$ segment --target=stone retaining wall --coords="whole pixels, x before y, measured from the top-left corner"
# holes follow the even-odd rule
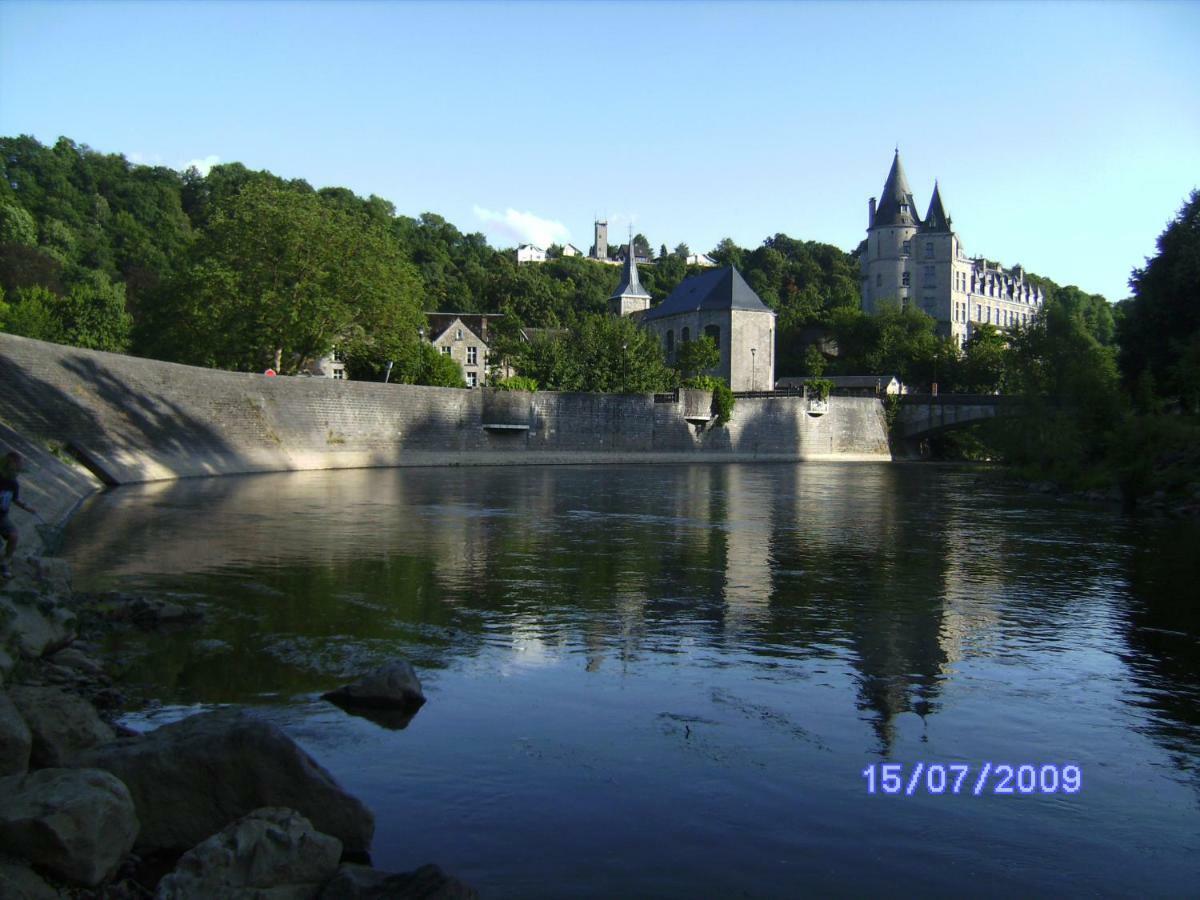
[[[231,373],[68,347],[0,334],[0,421],[30,440],[62,446],[86,461],[106,482],[127,483],[182,477],[266,471],[383,466],[840,459],[889,459],[882,404],[871,398],[832,398],[828,414],[812,418],[800,397],[740,398],[727,427],[697,426],[686,422],[682,403],[655,402],[653,396],[556,393],[493,395],[484,391]]]

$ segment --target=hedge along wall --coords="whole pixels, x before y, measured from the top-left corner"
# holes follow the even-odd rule
[[[510,393],[225,372],[68,347],[0,334],[0,420],[28,440],[68,448],[110,484],[184,477],[284,470],[395,466],[839,459],[889,459],[882,405],[874,398],[832,398],[825,416],[809,416],[802,397],[740,398],[727,427],[698,426],[685,419],[684,402],[656,402],[651,395]]]

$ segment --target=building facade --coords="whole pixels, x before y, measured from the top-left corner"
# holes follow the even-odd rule
[[[871,197],[866,245],[860,259],[863,310],[874,315],[885,302],[898,302],[903,306],[915,306],[936,319],[939,333],[953,338],[960,347],[980,324],[990,324],[1003,329],[1025,324],[1039,311],[1045,299],[1041,290],[1027,281],[1020,265],[1008,270],[983,258],[967,256],[946,212],[937,183],[924,218],[920,217],[897,151],[878,203]]]
[[[489,358],[488,335],[488,321],[500,317],[494,314],[425,313],[430,325],[429,340],[439,352],[454,359],[462,369],[464,380],[470,389],[486,384]]]

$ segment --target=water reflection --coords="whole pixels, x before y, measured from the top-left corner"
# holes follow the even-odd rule
[[[303,473],[163,484],[115,491],[78,515],[67,540],[83,581],[194,593],[213,607],[203,633],[113,638],[127,680],[163,702],[257,702],[310,725],[329,715],[306,711],[312,695],[398,652],[409,656],[458,711],[476,701],[474,720],[434,702],[387,752],[420,746],[462,766],[470,783],[523,809],[519,777],[496,771],[494,760],[536,751],[538,778],[560,779],[594,817],[610,814],[614,791],[577,783],[581,771],[627,780],[663,808],[700,809],[741,833],[735,844],[715,854],[705,833],[675,824],[664,847],[697,871],[695,885],[723,884],[708,865],[758,865],[767,895],[782,853],[805,871],[811,886],[846,890],[814,861],[822,856],[764,831],[766,822],[790,821],[802,796],[848,867],[858,863],[848,848],[871,823],[876,853],[931,863],[914,881],[935,894],[962,888],[965,872],[989,871],[999,890],[1039,888],[1052,843],[1092,841],[1067,868],[1089,885],[1174,889],[1195,872],[1200,646],[1192,587],[1196,582],[1196,525],[1129,522],[1103,511],[1020,494],[969,472],[889,465],[692,466],[611,468],[520,468]],[[933,818],[917,797],[904,810],[865,806],[855,774],[870,759],[1061,761],[1081,761],[1098,790],[1073,806],[1028,798],[1002,810],[948,799]],[[488,885],[518,894],[497,849],[458,835]],[[633,853],[596,883],[612,892],[640,883],[658,863],[652,852]],[[1131,840],[1120,820],[1157,846],[1154,881],[1123,857]],[[1020,843],[1023,867],[1001,873],[975,842]],[[568,822],[547,836],[532,806],[523,839],[570,843]],[[590,732],[621,737],[612,751],[581,755],[576,740]],[[430,775],[430,803],[469,801]],[[482,755],[461,747],[464,728]]]

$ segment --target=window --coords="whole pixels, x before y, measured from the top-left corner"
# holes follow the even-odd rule
[[[976,304],[976,321],[982,321],[982,308],[980,304]]]
[[[346,380],[345,371],[342,369],[336,369],[332,374],[332,378],[336,380]]]
[[[451,346],[442,346],[441,349],[442,354],[447,356],[451,355]]]
[[[910,285],[910,273],[906,271],[902,275],[902,286],[906,287]]]
[[[464,335],[463,334],[463,330],[460,328],[456,330],[455,341],[459,341],[463,340]]]
[[[925,244],[925,250],[924,252],[925,258],[933,258],[934,254],[934,247],[933,242],[927,241]]]
[[[473,388],[477,387],[478,383],[477,373],[471,372],[466,373],[466,380],[469,388]]]
[[[719,326],[713,325],[705,326],[705,336],[712,339],[715,345],[719,349],[720,347],[720,330]]]
[[[690,330],[688,327],[684,327],[681,331],[681,342],[686,343],[690,341]]]
[[[674,351],[674,334],[673,330],[668,330],[665,337],[665,341],[666,353],[669,360],[673,359]]]
[[[469,346],[467,349],[467,365],[477,365],[477,346]]]
[[[906,255],[910,254],[911,248],[911,241],[907,240],[902,243],[902,254]]]
[[[882,281],[882,277],[881,273],[877,273],[876,280],[876,287],[881,287]]]
[[[923,284],[928,285],[933,285],[936,280],[936,267],[932,265],[925,265],[923,271]]]

